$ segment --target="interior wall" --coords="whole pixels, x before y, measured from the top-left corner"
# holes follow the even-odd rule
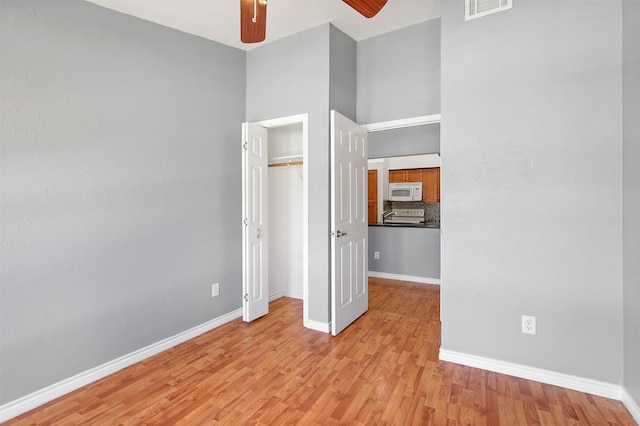
[[[434,123],[432,124],[424,125],[373,132],[368,134],[369,150],[369,158],[393,157],[397,156],[423,154],[440,152],[440,124]]]
[[[368,263],[370,272],[375,272],[416,277],[427,280],[433,283],[438,283],[441,278],[440,257],[441,246],[440,229],[400,227],[369,226],[369,255]],[[374,252],[379,252],[379,258],[375,259]]]
[[[0,288],[0,405],[241,308],[240,154],[241,126],[245,113],[245,52],[83,2],[1,1],[0,6],[1,170],[1,212],[2,222]],[[211,298],[211,283],[220,282],[220,297]]]
[[[357,44],[357,123],[365,124],[440,113],[440,19],[434,19],[361,41]]]
[[[329,58],[329,37],[330,25],[326,24],[270,43],[247,52],[247,94],[246,111],[247,121],[257,121],[308,113],[308,164],[309,260],[309,301],[308,312],[310,319],[322,323],[329,323],[329,285],[330,281],[329,246]]]
[[[624,384],[627,391],[635,401],[636,406],[640,408],[640,345],[640,275],[640,219],[640,160],[640,88],[640,32],[638,24],[640,17],[640,3],[632,0],[624,0],[622,13],[623,31],[623,201],[623,240],[624,317]]]
[[[330,63],[329,96],[329,106],[330,110],[336,110],[346,117],[355,122],[356,120],[356,104],[357,98],[356,94],[357,84],[357,44],[354,40],[332,25],[330,25],[330,54],[329,59]]]
[[[610,1],[570,2],[517,1],[510,10],[467,22],[458,1],[445,0],[442,9],[442,171],[441,175],[443,240],[442,251],[442,349],[504,361],[615,384],[622,384],[622,152],[621,3]],[[537,336],[521,334],[522,314],[537,316]]]

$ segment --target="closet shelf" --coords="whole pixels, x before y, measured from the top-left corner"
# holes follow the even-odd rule
[[[288,156],[280,156],[271,158],[269,162],[269,167],[281,166],[298,165],[303,164],[303,155],[290,155]]]

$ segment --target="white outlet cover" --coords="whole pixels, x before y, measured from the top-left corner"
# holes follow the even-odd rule
[[[535,335],[536,333],[536,317],[532,316],[522,315],[521,326],[522,324],[522,333]]]

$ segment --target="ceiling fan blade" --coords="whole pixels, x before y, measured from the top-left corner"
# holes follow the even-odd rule
[[[240,18],[241,40],[244,43],[254,43],[264,41],[266,36],[266,2],[257,0],[240,0]]]
[[[384,6],[388,0],[342,0],[361,14],[367,18],[371,18],[377,14]]]

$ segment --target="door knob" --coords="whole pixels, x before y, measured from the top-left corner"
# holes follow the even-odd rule
[[[336,233],[336,235],[338,238],[342,236],[346,236],[347,234],[346,232],[342,232],[338,230]]]

